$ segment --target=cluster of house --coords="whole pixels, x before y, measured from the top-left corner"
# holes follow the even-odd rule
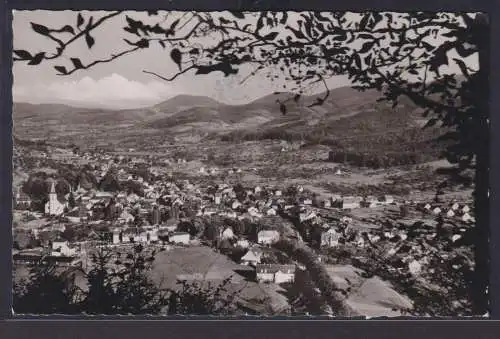
[[[81,260],[79,257],[80,252],[79,247],[66,241],[60,240],[52,241],[50,248],[46,249],[36,249],[13,253],[13,262],[17,264],[35,264],[40,262],[57,264],[59,266],[75,266],[81,264]]]
[[[103,223],[105,219],[113,225],[108,242],[114,245],[136,243],[152,244],[160,241],[188,245],[192,242],[190,234],[185,232],[177,232],[178,221],[190,211],[193,216],[208,216],[217,215],[238,220],[248,219],[253,220],[277,215],[281,212],[289,212],[300,205],[298,217],[301,222],[308,222],[322,229],[320,243],[321,247],[338,247],[344,239],[351,237],[351,242],[360,248],[386,239],[403,241],[408,237],[404,230],[398,230],[383,232],[376,230],[364,233],[354,232],[353,238],[349,234],[351,218],[344,216],[334,225],[324,221],[318,214],[317,208],[346,210],[360,208],[368,208],[396,203],[391,195],[359,197],[334,195],[322,201],[307,193],[301,185],[297,187],[298,196],[289,197],[279,189],[268,187],[238,188],[225,184],[214,186],[196,185],[186,180],[176,183],[169,179],[163,179],[160,170],[151,167],[149,172],[160,179],[150,182],[121,168],[116,172],[118,181],[134,181],[143,189],[144,197],[130,192],[107,192],[85,189],[80,186],[63,197],[57,195],[55,182],[52,183],[45,208],[45,215],[62,217],[70,223],[77,224],[96,224]],[[219,235],[220,239],[234,239],[237,247],[249,249],[241,259],[241,264],[254,266],[258,281],[280,283],[293,281],[295,276],[295,265],[262,264],[262,248],[271,245],[279,240],[281,236],[278,230],[263,230],[257,233],[257,244],[252,244],[248,239],[236,239],[232,227],[224,227]],[[455,203],[443,212],[442,207],[425,204],[421,209],[437,215],[444,214],[449,217],[457,215],[464,221],[472,220],[467,207]],[[68,262],[73,262],[78,255],[78,249],[66,242],[56,241],[52,243],[51,254],[43,256],[57,260],[67,257]],[[108,161],[107,164],[97,166],[95,174],[98,180],[103,177],[114,167],[112,157],[108,155],[88,155],[88,160]],[[19,190],[15,197],[16,208],[29,210],[31,202],[28,196]],[[217,174],[218,168],[201,168],[200,173]],[[18,257],[14,260],[35,260],[37,256],[25,257]],[[77,204],[73,207],[69,205],[70,195]],[[240,169],[229,169],[233,173],[241,173]]]
[[[473,222],[475,218],[470,215],[470,207],[466,204],[460,204],[454,201],[450,206],[436,205],[431,205],[430,203],[420,204],[418,207],[420,210],[438,216],[445,216],[449,218],[456,217],[460,218],[463,222]]]

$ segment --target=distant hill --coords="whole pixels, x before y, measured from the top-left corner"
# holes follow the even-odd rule
[[[185,108],[190,97],[182,96],[171,99],[154,107],[165,112],[174,112],[156,120],[148,121],[147,128],[168,129],[174,132],[183,131],[190,127],[192,129],[212,131],[217,128],[221,130],[249,128],[265,125],[280,125],[299,120],[311,120],[320,118],[326,115],[339,117],[344,114],[348,115],[357,114],[360,108],[374,103],[379,96],[377,91],[359,92],[349,87],[333,89],[323,105],[311,108],[306,107],[325,94],[310,96],[305,96],[296,103],[291,99],[295,95],[287,93],[270,94],[247,104],[239,105],[225,105],[208,98],[193,97],[191,107],[183,110],[172,108],[179,104]],[[286,102],[287,114],[283,115],[280,111],[278,101]]]
[[[196,107],[201,107],[212,108],[226,106],[226,105],[211,98],[202,96],[183,95],[179,95],[155,105],[151,107],[151,110],[169,115],[185,110]]]
[[[120,110],[77,108],[65,105],[49,104],[36,105],[23,103],[15,103],[13,109],[14,130],[20,138],[26,139],[40,131],[46,133],[39,138],[46,138],[48,134],[70,138],[73,132],[86,138],[87,129],[93,129],[93,142],[100,140],[119,142],[128,135],[133,135],[135,139],[146,142],[176,135],[185,135],[215,138],[228,141],[247,140],[280,139],[298,141],[308,144],[324,144],[340,150],[352,152],[400,152],[422,148],[434,147],[434,141],[443,131],[438,128],[422,130],[423,121],[419,109],[408,100],[402,100],[398,108],[392,108],[389,104],[377,102],[381,94],[374,90],[361,92],[348,87],[342,87],[331,90],[327,100],[321,106],[309,107],[319,97],[323,97],[325,93],[302,97],[295,103],[292,93],[277,93],[268,95],[243,105],[228,105],[207,97],[200,96],[180,95],[147,108]],[[278,101],[282,102],[286,101],[287,113],[282,115]]]

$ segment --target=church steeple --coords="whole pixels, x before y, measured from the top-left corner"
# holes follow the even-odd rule
[[[56,193],[55,188],[55,181],[52,181],[51,189],[50,190],[50,194],[54,194]]]

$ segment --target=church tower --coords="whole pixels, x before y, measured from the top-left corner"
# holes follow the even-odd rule
[[[49,214],[52,215],[56,214],[56,207],[58,204],[57,194],[55,188],[55,183],[53,180],[51,187],[51,189],[49,195]]]

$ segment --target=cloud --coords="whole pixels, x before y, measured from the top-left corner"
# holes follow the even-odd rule
[[[78,103],[97,106],[112,106],[118,108],[132,107],[138,105],[153,104],[177,94],[169,84],[163,83],[156,81],[145,83],[128,79],[116,73],[96,80],[88,76],[76,81],[71,81],[55,82],[48,84],[18,85],[14,84],[13,91],[14,101],[22,101],[38,103],[56,102],[63,103]]]

